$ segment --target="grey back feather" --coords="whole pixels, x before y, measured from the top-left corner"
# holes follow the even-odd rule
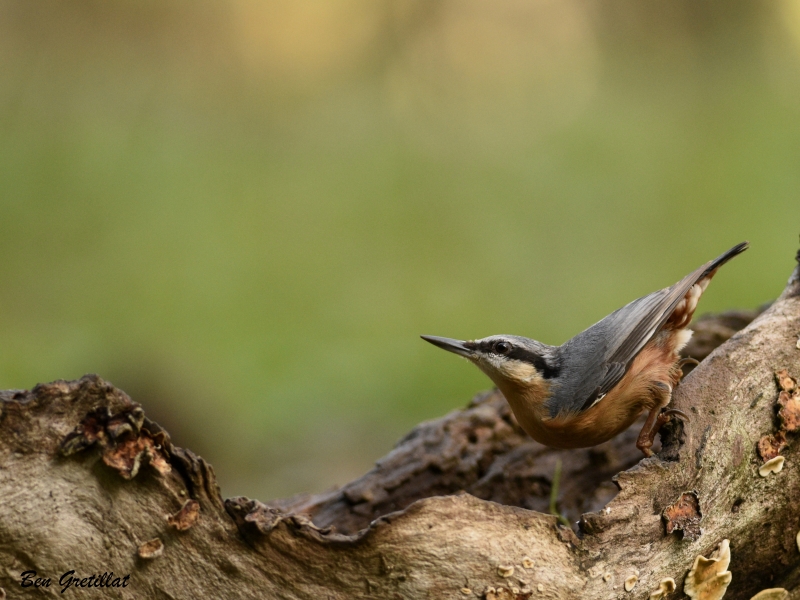
[[[576,413],[589,408],[618,384],[634,359],[650,339],[659,331],[692,286],[723,264],[746,249],[749,243],[745,242],[732,248],[714,260],[703,265],[672,286],[640,298],[615,311],[603,319],[569,340],[559,348],[557,353],[562,375],[551,382],[551,396],[546,403],[551,418],[563,413]]]

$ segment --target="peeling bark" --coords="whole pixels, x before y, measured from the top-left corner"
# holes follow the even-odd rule
[[[526,438],[498,391],[480,394],[468,407],[417,427],[367,474],[338,490],[263,503],[245,498],[222,499],[211,466],[190,451],[172,445],[168,435],[125,394],[96,376],[0,394],[0,584],[9,598],[62,597],[58,580],[64,572],[105,584],[102,595],[112,598],[468,598],[646,598],[671,577],[678,588],[663,597],[682,597],[684,579],[700,555],[707,556],[730,539],[732,581],[725,597],[746,599],[762,589],[784,587],[800,598],[800,554],[797,547],[800,456],[787,415],[795,394],[784,386],[800,375],[800,277],[796,270],[782,296],[762,313],[740,311],[699,320],[688,354],[703,361],[675,390],[673,405],[692,416],[691,423],[673,422],[663,431],[661,452],[645,460],[635,447],[636,427],[599,447],[581,450],[552,450]],[[759,476],[764,451],[785,457],[783,470]],[[561,525],[558,516],[547,514],[557,468],[561,473],[556,506],[574,527]],[[52,581],[48,588],[20,587],[25,570]],[[763,437],[782,442],[758,452]],[[66,593],[96,593],[75,589]]]

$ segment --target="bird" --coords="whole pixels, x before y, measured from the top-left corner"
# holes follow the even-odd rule
[[[696,269],[673,285],[633,300],[559,346],[551,346],[526,337],[501,334],[473,340],[463,340],[427,335],[420,336],[432,344],[469,360],[489,377],[505,397],[522,429],[535,440],[550,447],[566,449],[591,447],[609,440],[628,428],[647,410],[648,414],[635,445],[647,457],[653,456],[652,446],[660,427],[674,416],[689,421],[687,414],[674,408],[668,409],[673,390],[682,378],[682,366],[691,359],[681,359],[679,353],[693,334],[688,327],[701,296],[719,268],[750,246],[746,240]]]

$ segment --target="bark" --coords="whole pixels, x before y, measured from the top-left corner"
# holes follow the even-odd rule
[[[709,556],[725,539],[730,540],[732,582],[725,598],[749,598],[763,588],[784,587],[800,599],[800,556],[796,539],[800,526],[796,503],[800,495],[800,460],[788,412],[796,401],[790,377],[776,381],[776,370],[800,376],[800,276],[796,270],[781,297],[762,313],[741,311],[697,321],[695,339],[686,352],[704,360],[675,390],[673,405],[692,416],[690,424],[670,423],[662,433],[662,451],[644,460],[634,446],[637,427],[594,449],[562,451],[545,448],[523,435],[499,392],[480,394],[468,407],[415,428],[365,476],[335,491],[263,503],[245,498],[222,499],[211,466],[190,451],[170,444],[169,436],[124,393],[95,376],[0,393],[0,584],[9,598],[62,597],[59,579],[68,570],[81,579],[114,571],[114,576],[84,580],[82,584],[128,584],[99,590],[69,589],[66,594],[100,594],[112,598],[285,598],[290,599],[409,598],[648,598],[665,578],[674,578],[678,588],[664,598],[683,598],[684,581],[697,556]],[[771,433],[773,447],[786,459],[781,472],[760,476],[759,441]],[[49,588],[21,587],[23,571],[49,580]],[[564,519],[548,513],[552,494]],[[635,573],[637,581],[630,593],[623,586]],[[780,382],[783,386],[780,420],[777,414]],[[560,483],[554,493],[554,476],[560,469]]]

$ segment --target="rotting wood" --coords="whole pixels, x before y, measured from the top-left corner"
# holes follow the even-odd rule
[[[768,477],[759,477],[758,440],[775,426],[776,370],[800,373],[800,279],[796,270],[782,296],[743,330],[702,319],[689,353],[705,360],[675,389],[674,404],[693,418],[689,424],[678,422],[664,432],[661,454],[641,460],[630,431],[595,449],[559,451],[543,447],[523,436],[499,393],[482,394],[466,408],[417,427],[367,475],[333,492],[263,503],[245,498],[222,500],[211,467],[190,451],[172,445],[166,432],[149,420],[125,394],[95,376],[0,395],[0,583],[9,597],[61,596],[55,582],[68,569],[83,577],[105,572],[130,575],[128,587],[103,589],[108,598],[188,598],[197,596],[224,598],[452,598],[524,591],[536,598],[632,598],[622,587],[637,573],[632,594],[647,595],[671,577],[680,591],[697,555],[708,556],[725,538],[730,540],[732,582],[725,598],[748,598],[767,587],[794,590],[800,583],[796,498],[800,496],[800,459],[796,444],[784,449],[784,468]],[[686,490],[695,490],[702,512],[702,534],[694,541],[665,534],[661,512]],[[556,460],[563,462],[558,509],[580,524],[574,530],[559,526],[556,516],[545,514]],[[27,569],[54,580],[51,588],[33,591],[20,588],[20,574]],[[173,527],[165,517],[191,511],[190,528]],[[711,352],[708,339],[728,342]]]

